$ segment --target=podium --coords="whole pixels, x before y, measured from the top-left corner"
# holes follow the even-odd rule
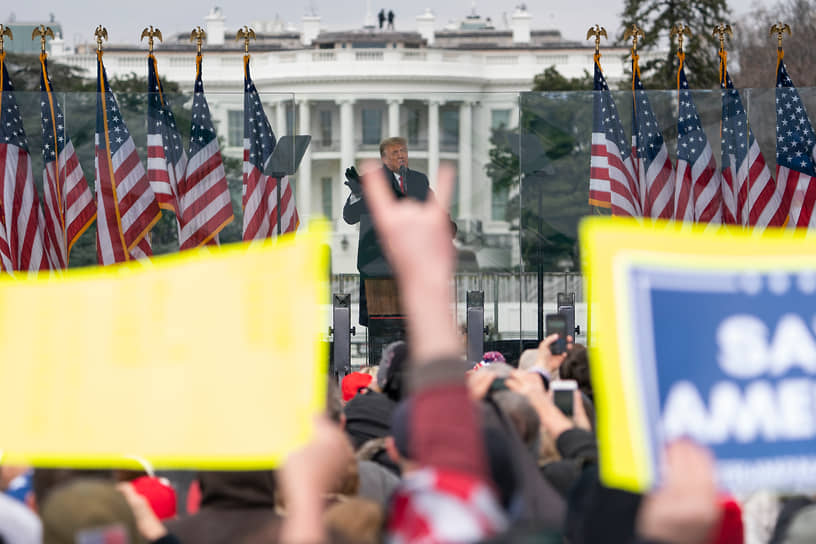
[[[369,316],[368,333],[368,365],[372,366],[378,364],[383,350],[387,345],[398,340],[406,340],[405,319],[402,313],[399,296],[399,292],[396,281],[391,278],[370,278],[365,280],[366,299]]]

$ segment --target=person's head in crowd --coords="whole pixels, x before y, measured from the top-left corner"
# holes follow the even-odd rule
[[[343,401],[348,402],[364,389],[366,389],[373,379],[371,375],[359,372],[352,372],[344,377],[341,384]]]
[[[517,484],[512,465],[512,460],[504,431],[496,425],[484,424],[481,430],[481,435],[485,445],[485,449],[491,480],[497,491],[502,504],[508,505],[517,488]],[[403,476],[409,475],[413,472],[424,468],[412,459],[410,423],[412,401],[407,399],[398,405],[392,416],[391,433],[384,441],[389,455],[399,466]],[[478,408],[482,415],[483,422],[487,421],[486,415],[491,409],[483,405]]]
[[[401,137],[391,137],[383,140],[380,144],[379,149],[382,162],[391,172],[398,173],[401,167],[407,168],[408,162],[407,141]]]
[[[400,402],[405,394],[405,376],[407,369],[407,363],[409,356],[408,345],[403,341],[396,341],[386,346],[383,350],[379,364],[379,369],[377,375],[377,385],[380,391],[390,399],[395,402]]]
[[[115,473],[111,470],[88,470],[64,468],[35,468],[32,480],[32,486],[33,494],[29,505],[34,511],[38,511],[45,502],[52,491],[77,479],[94,479],[109,482],[115,482]]]
[[[377,544],[381,541],[381,535],[385,519],[384,512],[378,504],[372,501],[356,497],[335,503],[328,507],[323,517],[331,543]]]
[[[257,470],[255,471],[209,471],[199,472],[197,476],[201,495],[200,507],[195,514],[189,516],[167,521],[166,526],[168,531],[174,535],[182,542],[194,542],[202,544],[214,544],[224,542],[247,542],[268,543],[277,542],[280,528],[280,518],[276,512],[276,472],[271,470]]]
[[[75,544],[79,542],[127,542],[131,544],[138,544],[144,541],[138,530],[133,513],[126,499],[117,489],[113,481],[104,481],[92,479],[79,479],[60,486],[48,495],[40,511],[43,527],[43,544]],[[104,540],[107,538],[119,540]]]
[[[275,507],[275,471],[268,470],[266,471],[203,471],[197,474],[202,496],[201,501],[201,508],[241,505],[260,507]]]
[[[594,398],[591,385],[588,354],[585,346],[579,344],[575,344],[568,351],[566,357],[560,366],[559,373],[561,379],[568,379],[576,381],[581,392],[591,399]]]
[[[492,395],[493,400],[499,408],[511,421],[519,436],[534,458],[538,459],[541,446],[540,420],[536,411],[527,399],[522,395],[505,389],[496,391]]]
[[[480,372],[487,372],[496,376],[491,385],[488,396],[511,421],[521,439],[534,457],[538,459],[541,442],[540,429],[540,420],[535,410],[525,396],[511,391],[503,385],[505,380],[517,372],[514,368],[503,362],[493,362],[481,368]]]
[[[402,475],[406,475],[420,468],[412,459],[410,448],[410,425],[411,401],[404,401],[397,406],[391,417],[391,422],[390,435],[385,438],[385,445],[389,456],[399,467]]]
[[[521,354],[519,360],[518,369],[526,371],[536,366],[538,359],[538,349],[525,349]]]

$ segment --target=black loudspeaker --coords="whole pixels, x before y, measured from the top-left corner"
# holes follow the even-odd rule
[[[355,333],[355,329],[350,327],[351,316],[350,309],[351,298],[349,294],[340,293],[333,295],[332,299],[333,313],[333,327],[329,330],[333,337],[332,356],[330,366],[330,374],[341,378],[351,372],[351,361],[350,354],[351,348],[350,336]]]
[[[566,293],[560,292],[557,295],[557,312],[565,317],[566,321],[566,330],[568,335],[572,335],[574,340],[576,335],[580,334],[580,328],[576,327],[575,322],[575,292]]]
[[[467,315],[466,319],[467,339],[467,356],[469,362],[475,363],[480,361],[484,352],[484,338],[485,334],[484,321],[484,291],[468,291],[466,298]]]

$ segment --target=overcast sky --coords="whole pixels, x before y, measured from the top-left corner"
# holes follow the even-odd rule
[[[74,0],[58,2],[54,0],[28,0],[14,3],[12,8],[0,14],[0,21],[7,21],[13,13],[17,21],[47,21],[51,12],[62,26],[68,43],[93,42],[93,29],[100,23],[107,27],[111,43],[137,43],[142,28],[151,24],[160,28],[166,36],[179,32],[189,32],[195,25],[204,25],[204,18],[213,5],[221,5],[228,30],[256,21],[280,19],[298,25],[303,15],[313,11],[322,18],[322,27],[334,30],[358,28],[363,25],[368,3],[374,15],[381,8],[395,10],[397,30],[415,30],[417,16],[424,12],[426,6],[433,8],[439,29],[450,21],[459,21],[474,8],[483,18],[488,17],[501,29],[504,13],[508,18],[519,1],[513,0],[447,0],[440,2],[405,0],[303,0],[292,2],[272,2],[256,0],[237,0],[205,3],[186,0],[121,0],[103,3],[98,0]],[[533,17],[533,29],[559,28],[567,39],[584,40],[589,25],[598,23],[606,27],[611,35],[617,32],[623,0],[569,0],[569,10],[559,9],[563,2],[527,0],[528,9]],[[756,2],[751,0],[729,0],[736,17],[744,13]]]

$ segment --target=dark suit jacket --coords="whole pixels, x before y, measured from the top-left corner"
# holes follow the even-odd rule
[[[349,224],[360,224],[357,264],[358,269],[362,277],[366,278],[379,277],[389,277],[393,275],[390,267],[384,255],[369,211],[363,198],[352,193],[348,197],[343,210],[343,218]],[[404,181],[406,190],[404,195],[400,190],[394,174],[383,166],[384,174],[387,180],[392,181],[392,188],[397,198],[409,197],[421,201],[425,201],[431,192],[428,179],[425,174],[408,168],[406,177]]]

